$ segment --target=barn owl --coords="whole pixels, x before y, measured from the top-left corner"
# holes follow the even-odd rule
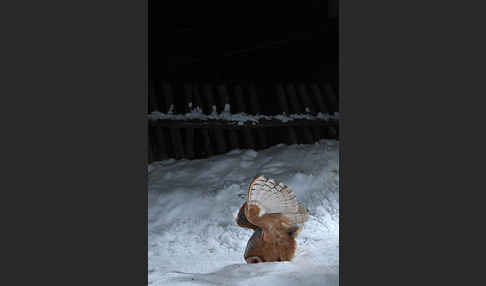
[[[302,204],[297,201],[293,192],[289,187],[272,179],[268,179],[263,176],[257,176],[251,182],[248,189],[247,200],[241,207],[236,219],[236,224],[241,227],[254,230],[253,234],[249,240],[244,255],[244,257],[247,263],[271,262],[276,261],[290,261],[293,257],[297,246],[295,239],[302,229],[303,225],[308,219],[307,211]]]

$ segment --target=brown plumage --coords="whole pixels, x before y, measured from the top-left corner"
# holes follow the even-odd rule
[[[290,261],[293,257],[297,246],[295,239],[302,229],[302,225],[307,219],[307,210],[295,199],[295,195],[288,187],[281,183],[277,183],[272,179],[267,179],[262,176],[257,176],[251,182],[248,191],[247,201],[241,207],[237,216],[236,221],[237,225],[246,228],[255,230],[252,236],[249,240],[244,255],[245,260],[249,263],[253,263],[279,261]]]

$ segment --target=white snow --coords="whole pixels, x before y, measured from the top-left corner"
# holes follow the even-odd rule
[[[148,271],[149,285],[333,285],[338,285],[339,245],[339,142],[331,140],[322,140],[316,144],[306,145],[279,145],[257,152],[253,150],[234,150],[222,155],[200,160],[167,160],[149,164],[148,217]],[[248,185],[255,175],[262,175],[284,183],[294,190],[298,199],[309,209],[309,219],[297,239],[298,246],[294,259],[289,262],[277,262],[253,264],[246,264],[242,255],[252,231],[237,226],[234,221],[240,206],[245,202]]]
[[[336,113],[332,115],[319,112],[317,115],[305,114],[293,114],[285,115],[287,114],[272,115],[252,115],[245,113],[237,113],[233,114],[229,112],[230,108],[229,104],[226,104],[224,109],[225,110],[218,114],[216,110],[216,106],[212,106],[212,112],[209,116],[203,113],[200,107],[195,107],[192,111],[185,114],[173,114],[173,108],[172,104],[168,113],[162,113],[158,111],[154,111],[148,115],[150,120],[156,120],[160,119],[165,120],[191,120],[195,119],[200,120],[219,120],[234,121],[241,125],[245,122],[250,121],[256,123],[261,119],[268,119],[266,120],[276,119],[285,122],[291,121],[295,119],[307,119],[311,120],[320,119],[326,120],[333,119],[339,119],[339,115]],[[192,108],[192,102],[188,105]]]
[[[172,115],[173,114],[174,106],[172,103],[170,106],[167,114]]]
[[[218,114],[217,113],[217,109],[215,105],[212,105],[212,109],[211,116],[217,116]]]
[[[224,111],[224,112],[229,113],[230,113],[230,104],[225,104]]]

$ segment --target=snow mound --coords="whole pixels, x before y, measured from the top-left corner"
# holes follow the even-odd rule
[[[323,140],[313,145],[279,145],[257,152],[253,150],[234,150],[222,155],[200,160],[167,160],[149,164],[148,217],[148,269],[149,285],[256,285],[324,285],[338,285],[339,243],[339,143],[333,140]],[[242,255],[252,231],[238,227],[234,221],[239,208],[244,201],[249,183],[258,174],[286,183],[295,193],[297,197],[309,210],[309,219],[297,240],[298,246],[293,261],[253,264],[246,264]]]

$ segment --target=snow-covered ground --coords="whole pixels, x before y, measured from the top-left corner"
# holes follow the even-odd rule
[[[338,285],[339,245],[339,142],[331,140],[322,140],[314,145],[279,145],[257,152],[253,150],[234,150],[222,155],[200,160],[169,160],[153,163],[149,166],[148,215],[148,269],[149,285]],[[289,262],[277,262],[253,264],[246,264],[242,254],[253,231],[238,227],[234,221],[239,208],[244,202],[248,186],[252,178],[260,174],[284,183],[293,189],[297,197],[309,210],[310,217],[297,239],[298,246],[294,259]]]

